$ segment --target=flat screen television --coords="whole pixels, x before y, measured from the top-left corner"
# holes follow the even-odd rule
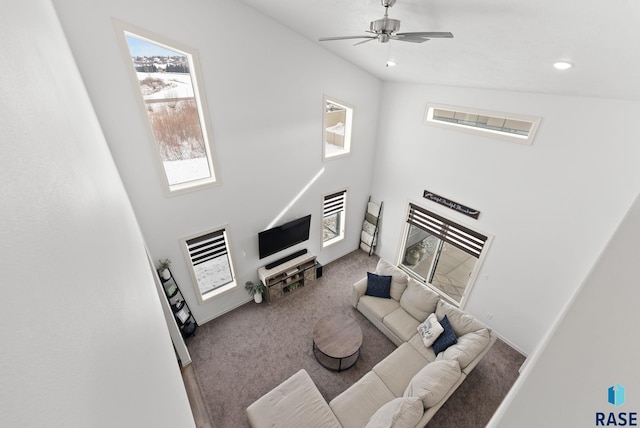
[[[258,233],[259,249],[259,259],[264,258],[309,239],[310,223],[311,214],[286,223]]]

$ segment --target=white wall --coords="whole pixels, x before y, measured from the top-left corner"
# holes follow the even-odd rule
[[[466,308],[491,326],[506,340],[526,354],[532,351],[584,277],[640,187],[634,164],[640,149],[631,138],[640,107],[637,102],[571,97],[380,82],[237,1],[193,1],[176,8],[169,1],[107,1],[53,0],[153,257],[173,260],[172,269],[199,321],[207,321],[251,299],[242,288],[199,306],[178,239],[214,227],[228,223],[239,282],[257,278],[256,268],[274,259],[258,260],[256,234],[269,225],[316,173],[324,172],[279,221],[313,213],[311,241],[295,248],[310,248],[324,264],[356,248],[364,203],[370,192],[385,203],[379,253],[395,261],[409,199],[495,237]],[[138,107],[112,23],[114,17],[194,48],[199,52],[206,96],[209,107],[221,186],[167,199],[153,160],[155,154],[143,124],[146,119]],[[422,125],[426,101],[541,116],[542,122],[532,147]],[[327,162],[321,162],[321,118],[323,93],[356,106],[353,156]],[[347,240],[321,251],[320,238],[321,194],[349,187]],[[482,211],[477,221],[428,202],[420,196],[425,188]]]
[[[409,200],[492,235],[494,239],[466,308],[496,330],[502,337],[525,353],[531,352],[585,276],[640,188],[640,176],[636,173],[640,149],[635,136],[640,103],[590,98],[565,97],[461,88],[385,83],[372,194],[386,203],[381,237],[380,255],[395,261],[406,208]],[[423,118],[427,102],[431,102],[540,116],[542,121],[533,145],[527,146],[424,125]],[[426,189],[481,211],[480,219],[475,220],[428,201],[421,196]],[[487,313],[493,314],[493,320],[486,319]]]
[[[0,13],[0,98],[0,139],[3,148],[0,157],[0,199],[3,209],[0,218],[0,258],[2,262],[2,321],[0,331],[0,427],[184,427],[195,426],[144,250],[141,233],[50,1],[15,2]]]
[[[312,235],[310,241],[291,249],[308,248],[323,263],[333,260],[356,248],[369,190],[374,153],[381,82],[239,2],[198,0],[179,4],[166,0],[104,0],[93,2],[78,0],[53,0],[154,260],[168,258],[172,260],[172,270],[199,322],[206,321],[249,300],[243,285],[246,280],[257,280],[257,268],[278,257],[258,260],[257,233],[267,227],[317,173],[324,171],[319,178],[285,214],[279,223],[312,213]],[[200,60],[213,131],[213,146],[217,159],[220,186],[169,198],[164,196],[160,176],[153,161],[155,154],[143,124],[146,119],[139,108],[120,49],[112,23],[112,17],[196,49]],[[178,239],[218,226],[228,224],[240,288],[201,305],[197,301]],[[351,157],[322,163],[322,102],[324,93],[355,106],[355,121]],[[321,195],[345,187],[349,189],[347,235],[346,240],[321,251]]]
[[[495,427],[561,427],[596,426],[596,412],[605,413],[605,422],[611,413],[636,413],[640,412],[640,379],[637,373],[637,357],[640,350],[640,343],[637,339],[637,327],[640,323],[640,313],[637,308],[640,295],[637,285],[637,244],[640,240],[640,198],[636,200],[601,255],[586,280],[542,344],[531,357],[523,372],[488,426]],[[619,383],[625,387],[626,402],[618,409],[607,402],[608,387]]]

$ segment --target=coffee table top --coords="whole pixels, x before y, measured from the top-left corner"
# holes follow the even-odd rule
[[[337,314],[327,316],[319,320],[315,325],[313,331],[313,340],[316,346],[321,352],[330,357],[339,359],[351,356],[357,352],[362,344],[363,338],[363,334],[361,329],[355,320],[350,316],[346,314]]]

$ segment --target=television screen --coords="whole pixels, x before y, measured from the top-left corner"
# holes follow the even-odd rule
[[[310,215],[291,221],[279,226],[260,232],[258,236],[259,240],[259,258],[261,259],[309,239],[310,221],[312,215]]]

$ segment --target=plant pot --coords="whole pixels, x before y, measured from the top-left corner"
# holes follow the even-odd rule
[[[255,293],[254,296],[254,301],[257,303],[261,303],[263,299],[263,297],[262,293]]]
[[[409,250],[406,254],[405,259],[405,264],[409,265],[413,265],[417,263],[418,262],[420,257],[419,253],[417,249],[414,248]]]
[[[162,278],[166,280],[170,279],[171,278],[171,274],[169,270],[170,269],[164,269],[161,273]]]

